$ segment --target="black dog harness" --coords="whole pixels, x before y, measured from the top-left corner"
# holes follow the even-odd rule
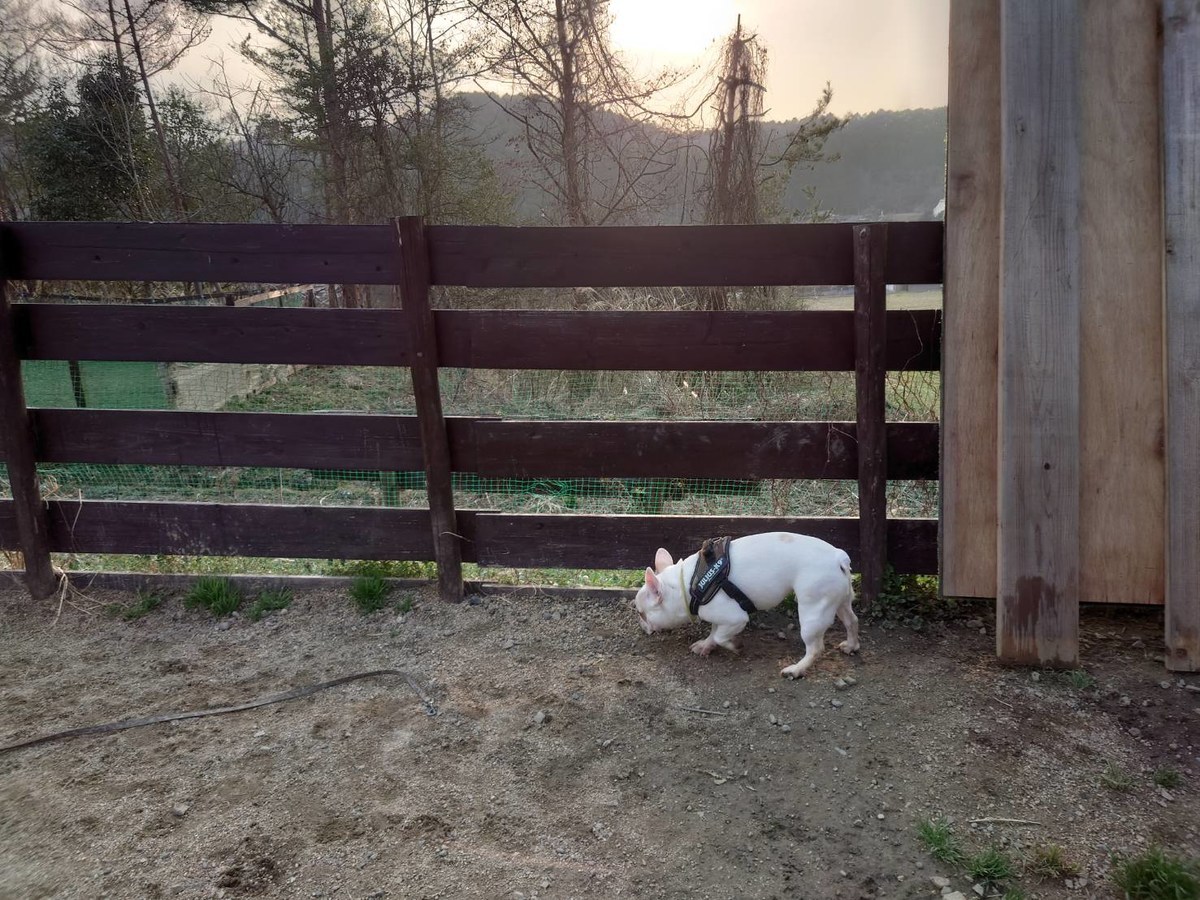
[[[710,602],[717,593],[722,590],[739,604],[743,610],[750,614],[756,611],[756,607],[746,594],[739,589],[731,580],[731,565],[728,549],[730,537],[726,536],[720,538],[708,539],[703,542],[692,578],[688,597],[690,615],[695,618],[700,607]]]

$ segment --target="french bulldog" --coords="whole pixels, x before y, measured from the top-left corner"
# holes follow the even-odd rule
[[[846,629],[847,639],[838,645],[842,653],[853,654],[860,648],[858,621],[852,607],[853,597],[849,557],[845,552],[818,538],[785,532],[771,532],[740,537],[729,543],[730,581],[747,596],[757,610],[772,609],[794,591],[805,654],[801,660],[782,669],[782,677],[801,678],[824,651],[824,636],[836,616]],[[658,548],[653,568],[646,567],[645,582],[633,600],[642,628],[648,634],[672,629],[690,622],[690,585],[699,560],[699,552],[674,562],[667,549]],[[713,625],[710,636],[691,645],[693,653],[706,657],[718,646],[738,652],[733,639],[748,625],[749,613],[722,589],[698,609],[696,617]]]

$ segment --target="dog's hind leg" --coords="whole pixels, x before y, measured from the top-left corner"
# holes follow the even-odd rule
[[[781,670],[781,676],[792,678],[803,677],[824,650],[825,634],[833,621],[836,608],[832,602],[826,602],[800,612],[801,618],[801,636],[805,645],[805,656],[798,662]]]
[[[847,639],[838,644],[838,649],[848,655],[856,652],[860,649],[859,632],[859,621],[852,607],[852,598],[848,598],[837,608],[837,616],[847,631]]]

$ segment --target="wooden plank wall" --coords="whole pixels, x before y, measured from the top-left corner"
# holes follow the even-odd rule
[[[1173,670],[1200,671],[1200,3],[1195,0],[1165,0],[1162,75],[1164,123],[1164,187],[1166,254],[1167,413],[1168,417],[1167,451],[1169,484],[1166,622],[1167,666]]]
[[[1078,341],[1047,343],[1045,365],[1061,366],[1064,353],[1078,352],[1073,401],[1078,407],[1077,437],[1068,426],[1056,443],[1077,441],[1078,512],[1071,511],[1070,489],[1057,488],[1067,505],[1041,517],[1009,519],[1012,536],[1040,525],[1049,534],[1078,533],[1077,549],[1065,539],[1053,555],[1057,564],[1077,555],[1078,595],[1085,602],[1162,603],[1164,570],[1163,356],[1161,298],[1161,206],[1159,180],[1158,2],[1141,0],[1079,0],[1060,21],[1067,39],[1078,42],[1077,62],[1040,85],[1075,85],[1078,146],[1077,262],[1059,256],[1050,265],[1077,268]],[[1006,275],[1014,291],[1011,310],[1022,319],[1032,296],[1014,280],[1028,275],[1036,246],[1006,247],[1010,268],[1001,274],[1000,193],[1044,183],[1041,174],[1019,168],[1001,177],[1000,0],[961,0],[952,5],[948,161],[946,285],[943,361],[943,487],[942,564],[944,593],[953,596],[997,597],[998,495],[1017,473],[996,480],[1000,441],[1029,442],[1025,415],[1003,415],[997,406],[1001,376],[995,363],[1014,352],[1000,335],[999,285]],[[1045,223],[1039,217],[1010,222],[1009,240],[1019,240]],[[1017,0],[1003,10],[1048,16],[1055,5]],[[1030,127],[1030,101],[1013,97],[1015,126]],[[1020,363],[1010,373],[1019,376],[1028,367]],[[1026,339],[1030,332],[1016,331],[1008,336]]]

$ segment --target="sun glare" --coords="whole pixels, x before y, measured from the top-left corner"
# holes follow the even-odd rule
[[[612,16],[611,37],[616,47],[629,52],[681,55],[699,53],[713,41],[733,29],[736,23],[734,0],[611,0],[609,7]]]

